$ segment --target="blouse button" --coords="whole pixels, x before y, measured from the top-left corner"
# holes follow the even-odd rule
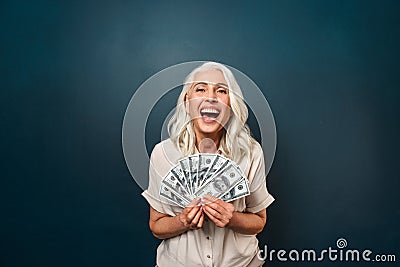
[[[211,256],[209,255],[207,255],[207,258],[211,258]]]

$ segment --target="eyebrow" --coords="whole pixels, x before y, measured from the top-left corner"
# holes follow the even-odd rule
[[[216,84],[227,88],[228,88],[228,85],[224,83],[218,83]]]
[[[198,82],[194,84],[193,87],[199,84],[203,84],[206,85],[210,84],[222,86],[228,88],[229,88],[227,84],[223,83],[212,83],[202,82]]]

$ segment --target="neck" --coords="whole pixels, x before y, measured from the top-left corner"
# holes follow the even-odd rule
[[[220,143],[223,134],[223,130],[215,133],[206,133],[196,132],[195,130],[196,138],[196,146],[199,152],[205,152],[216,153]],[[204,150],[209,150],[207,151],[202,151]]]

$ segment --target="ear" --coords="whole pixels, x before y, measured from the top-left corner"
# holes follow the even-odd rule
[[[189,114],[189,104],[188,95],[186,94],[184,98],[184,102],[185,108],[186,113]]]

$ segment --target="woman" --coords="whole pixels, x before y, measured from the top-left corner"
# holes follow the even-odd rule
[[[262,231],[267,220],[266,209],[274,200],[266,188],[264,159],[261,147],[251,136],[246,123],[248,112],[240,88],[230,70],[220,63],[207,62],[192,71],[187,77],[178,101],[176,111],[169,124],[170,138],[156,145],[151,156],[149,174],[149,187],[142,194],[150,204],[150,228],[155,237],[163,240],[157,251],[157,265],[162,267],[175,266],[260,266],[264,263],[257,258],[258,242],[256,235]],[[160,198],[159,193],[162,179],[181,158],[200,152],[218,153],[234,161],[241,167],[249,182],[250,195],[229,203],[206,194],[202,199],[197,198],[184,208],[179,207]]]

